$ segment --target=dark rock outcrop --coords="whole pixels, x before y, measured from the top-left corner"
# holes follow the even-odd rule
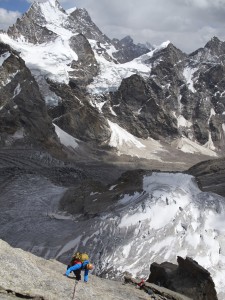
[[[145,138],[150,137],[158,139],[161,137],[175,137],[178,133],[176,124],[176,120],[172,114],[169,111],[165,110],[163,106],[159,106],[157,102],[158,100],[153,89],[138,75],[132,75],[132,76],[123,80],[120,87],[117,92],[111,94],[110,103],[117,116],[115,122],[119,123],[121,127],[125,128],[134,135],[138,137]],[[110,116],[111,120],[112,116]]]
[[[9,27],[8,31],[7,32],[10,36],[16,39],[17,38],[21,37],[25,38],[28,42],[36,44],[37,43],[43,43],[48,42],[55,39],[58,36],[53,31],[49,30],[46,26],[48,22],[47,21],[40,8],[40,6],[38,2],[34,2],[26,13],[19,19],[17,19],[17,21],[13,26]],[[62,8],[57,1],[55,1],[55,6],[56,4],[58,11],[59,9],[62,13],[66,13],[65,12]]]
[[[70,46],[73,51],[78,55],[78,60],[72,62],[71,66],[73,70],[73,71],[70,72],[71,82],[81,87],[86,87],[93,79],[93,77],[97,75],[99,70],[97,61],[96,61],[94,53],[86,37],[82,34],[77,34],[79,35],[75,35],[70,38]]]
[[[69,21],[67,28],[71,30],[73,32],[78,32],[84,35],[85,35],[85,37],[89,39],[93,39],[102,43],[109,43],[111,42],[109,38],[105,35],[102,32],[96,25],[92,20],[88,13],[86,9],[82,8],[77,8],[70,14]]]
[[[8,135],[13,135],[20,130],[22,138],[27,138],[33,142],[41,142],[45,144],[52,143],[56,145],[57,143],[57,138],[49,116],[47,110],[45,103],[40,93],[39,88],[29,69],[26,66],[24,61],[22,60],[17,52],[13,50],[7,45],[0,43],[0,56],[6,56],[0,68],[0,90],[1,94],[0,99],[0,128],[1,144],[4,145],[7,140]]]
[[[55,93],[57,95],[61,97],[62,99],[61,103],[57,106],[49,109],[49,113],[52,118],[54,123],[71,135],[79,139],[87,142],[87,141],[99,144],[104,144],[110,137],[110,133],[108,124],[104,116],[91,106],[82,90],[80,90],[75,82],[71,81],[69,86],[65,84],[58,85],[58,84],[51,82],[51,88]]]
[[[188,257],[184,259],[178,256],[177,260],[178,266],[174,264],[166,262],[159,264],[153,263],[150,268],[150,275],[147,282],[154,283],[185,295],[193,299],[198,300],[218,300],[217,296],[214,283],[211,277],[209,272],[202,267],[195,261]]]
[[[127,36],[120,40],[116,39],[111,40],[117,50],[117,52],[113,53],[113,57],[120,63],[125,63],[134,59],[144,54],[149,52],[152,48],[151,49],[146,46],[147,45],[138,44],[134,44],[133,39],[129,36]]]
[[[141,281],[137,279],[135,279],[127,275],[124,276],[125,282],[125,283],[129,283],[134,284],[142,290],[144,290],[151,298],[148,299],[161,299],[180,300],[191,300],[191,298],[187,297],[184,295],[177,293],[173,291],[157,285],[155,284],[150,283]]]
[[[223,158],[219,158],[221,159],[217,159],[205,161],[197,164],[190,168],[187,172],[187,173],[192,175],[195,176],[200,187],[203,191],[210,191],[218,194],[224,197],[225,195],[225,159]]]

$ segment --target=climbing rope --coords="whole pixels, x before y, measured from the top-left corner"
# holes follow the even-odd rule
[[[76,287],[78,283],[79,282],[75,280],[75,283],[73,293],[72,300],[76,299],[75,298]]]

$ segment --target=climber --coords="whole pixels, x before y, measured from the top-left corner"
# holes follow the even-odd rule
[[[77,253],[74,254],[70,263],[67,268],[67,270],[65,274],[68,277],[71,272],[73,271],[76,277],[76,280],[81,280],[81,272],[83,269],[84,273],[84,282],[87,282],[88,280],[88,276],[89,270],[93,270],[93,263],[92,265],[89,261],[88,255],[77,252]]]

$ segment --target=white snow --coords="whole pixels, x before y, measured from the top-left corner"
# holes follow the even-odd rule
[[[115,50],[117,49],[112,45],[106,45],[106,47],[105,48],[107,53],[112,57],[113,56],[111,55],[119,50]]]
[[[113,190],[117,185],[114,185],[110,187],[109,190]]]
[[[11,53],[10,55],[10,52],[6,52],[0,56],[0,67],[1,67],[4,61],[9,57],[10,57]]]
[[[132,75],[137,74],[141,75],[144,79],[149,77],[151,70],[151,65],[145,63],[148,59],[152,57],[155,53],[162,49],[167,48],[171,41],[166,41],[157,47],[153,50],[129,62],[122,64],[116,64],[113,60],[109,61],[104,58],[101,53],[98,53],[97,48],[98,48],[95,40],[89,40],[93,50],[95,52],[95,56],[99,64],[100,68],[100,74],[94,78],[94,81],[88,86],[88,90],[90,94],[94,94],[96,95],[103,94],[108,92],[117,90],[121,83],[122,79],[129,77]],[[106,45],[107,46],[101,45],[110,56],[117,50],[112,46]]]
[[[207,144],[203,146],[185,137],[182,137],[172,142],[172,146],[179,150],[184,152],[187,153],[197,153],[210,156],[217,156],[217,153],[213,151],[213,147],[209,147],[208,148],[209,144]]]
[[[72,13],[76,10],[78,9],[75,7],[68,9],[66,11],[67,14],[71,14]]]
[[[76,139],[58,127],[57,125],[53,124],[55,128],[56,133],[60,140],[61,144],[62,144],[67,147],[70,147],[74,149],[78,147],[79,146],[77,142],[77,139]]]
[[[140,142],[139,142],[137,138],[121,127],[119,125],[108,120],[108,123],[110,127],[111,131],[111,137],[109,142],[109,146],[114,147],[118,149],[120,149],[124,144],[128,147],[135,147],[139,148],[146,147]]]
[[[212,140],[211,131],[208,130],[208,143],[207,141],[205,145],[204,146],[204,147],[209,149],[213,151],[217,149],[216,148]]]
[[[58,8],[57,2],[54,0],[50,0],[43,2],[44,3],[39,2],[39,6],[42,13],[42,14],[47,22],[47,24],[55,24],[60,25],[64,23],[62,22],[65,22],[67,18],[67,14],[66,14]]]
[[[105,59],[102,55],[97,52],[96,48],[97,48],[95,40],[89,40],[90,43],[95,53],[96,58],[100,66],[100,74],[94,78],[94,80],[88,87],[88,91],[92,94],[101,94],[106,92],[113,91],[117,90],[121,83],[122,79],[129,77],[134,74],[140,74],[143,78],[147,78],[150,74],[151,68],[152,67],[145,64],[144,61],[153,55],[153,51],[129,62],[122,64],[117,64],[113,61],[109,61]],[[116,51],[113,46],[108,49],[106,48],[107,53],[110,55]]]
[[[21,91],[21,87],[19,82],[16,88],[15,87],[13,98],[15,98]]]
[[[107,101],[97,102],[98,101],[93,102],[90,100],[91,105],[97,108],[100,113],[102,113],[102,108],[106,102]]]
[[[114,219],[116,225],[119,229],[114,234],[118,239],[118,235],[126,237],[124,243],[115,249],[114,255],[115,259],[111,258],[111,263],[116,270],[119,266],[123,265],[123,271],[130,271],[135,277],[144,277],[148,275],[150,262],[154,261],[159,263],[165,261],[176,262],[177,255],[188,256],[195,260],[210,272],[220,295],[219,299],[224,299],[222,295],[225,285],[222,279],[225,274],[225,206],[224,198],[215,194],[205,193],[201,192],[192,176],[183,174],[154,173],[150,176],[143,177],[143,194],[135,193],[132,195],[124,195],[118,202],[119,206],[120,216]],[[109,262],[109,257],[104,259]],[[123,258],[119,253],[123,252]],[[120,208],[123,204],[124,209]],[[125,235],[129,232],[128,236]]]
[[[193,76],[194,74],[197,70],[197,68],[186,67],[183,72],[183,76],[185,77],[188,87],[194,94],[196,91],[194,87]]]
[[[151,138],[145,139],[138,138],[134,136],[124,129],[117,124],[112,122],[108,120],[108,123],[110,127],[111,131],[111,136],[109,141],[108,144],[110,147],[114,147],[117,151],[117,155],[128,155],[133,157],[137,157],[141,158],[150,159],[161,161],[161,160],[157,154],[159,152],[167,152],[163,147],[161,143]]]
[[[113,107],[109,107],[110,111],[112,115],[117,116],[113,109],[111,108]]]
[[[190,128],[192,125],[192,123],[184,118],[181,114],[177,119],[178,123],[178,127],[186,127]]]
[[[6,80],[1,82],[2,86],[5,86],[10,83],[12,79],[16,76],[19,71],[18,69],[16,72],[9,74],[9,75],[6,79]]]
[[[21,57],[25,60],[26,64],[29,68],[34,76],[35,77],[37,73],[42,76],[50,79],[57,82],[62,83],[69,83],[69,76],[68,72],[72,70],[70,66],[71,62],[78,59],[77,54],[71,49],[69,45],[69,41],[67,36],[59,37],[55,40],[48,43],[42,44],[33,44],[26,42],[15,41],[5,34],[0,34],[0,40],[10,45],[14,49],[20,52]]]
[[[216,115],[216,113],[214,109],[212,108],[211,107],[210,115],[208,121],[208,125],[210,123],[211,117]]]
[[[171,42],[169,40],[164,42],[156,49],[162,50],[161,49],[167,48]]]

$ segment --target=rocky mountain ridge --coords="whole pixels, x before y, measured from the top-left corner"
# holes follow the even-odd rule
[[[35,1],[28,11],[8,30],[8,34],[2,34],[0,39],[19,52],[38,84],[42,96],[45,100],[49,113],[54,123],[73,137],[103,147],[113,144],[111,140],[113,135],[117,134],[112,123],[118,126],[127,133],[143,140],[142,147],[147,147],[143,145],[145,139],[152,139],[165,142],[174,149],[178,149],[183,153],[199,153],[210,156],[222,155],[224,147],[224,114],[225,110],[223,96],[224,84],[222,79],[224,71],[222,56],[224,52],[223,43],[216,38],[207,43],[205,47],[189,55],[183,53],[168,41],[155,49],[150,49],[142,45],[135,45],[129,36],[120,41],[107,38],[92,21],[85,9],[72,9],[66,12],[56,0],[52,0],[41,3]],[[34,52],[39,54],[38,59],[34,60]],[[115,148],[121,152],[118,143]]]
[[[22,59],[20,58],[19,53],[15,51],[6,44],[0,43],[0,55],[1,59],[0,64],[1,71],[0,76],[1,81],[0,82],[1,95],[0,102],[0,134],[1,138],[0,139],[3,147],[5,143],[10,145],[10,140],[17,140],[29,138],[34,142],[41,142],[46,145],[59,146],[59,142],[50,118],[47,112],[45,103],[40,93],[37,83]]]

